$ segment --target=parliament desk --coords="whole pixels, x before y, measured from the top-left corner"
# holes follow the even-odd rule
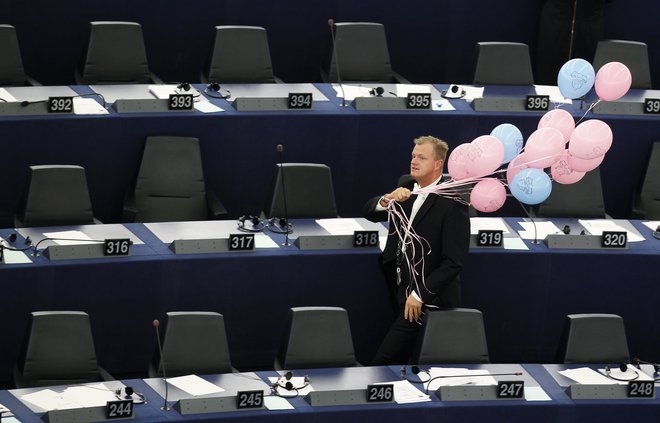
[[[163,319],[168,311],[215,311],[224,314],[233,366],[243,370],[271,368],[284,331],[288,308],[298,306],[340,306],[348,310],[358,362],[369,363],[393,317],[385,284],[377,264],[378,248],[321,250],[300,250],[295,245],[251,251],[202,254],[176,254],[144,224],[126,224],[126,228],[143,243],[135,243],[130,257],[51,261],[42,255],[32,258],[32,264],[0,264],[3,304],[0,308],[0,326],[4,340],[0,355],[0,380],[9,381],[27,325],[29,312],[40,310],[82,310],[90,314],[99,362],[112,374],[143,374],[157,346],[151,320]],[[660,244],[640,222],[632,224],[647,240],[620,251],[552,249],[525,241],[528,250],[508,250],[493,248],[472,248],[462,275],[463,306],[483,310],[491,363],[535,362],[555,362],[555,355],[566,313],[619,313],[625,321],[631,355],[649,361],[657,361],[660,356],[660,295],[657,272]],[[20,234],[32,234],[31,239],[38,241],[35,232],[54,232],[65,229],[95,230],[92,237],[104,238],[103,231],[125,230],[122,225],[97,225],[92,227],[22,229]],[[302,234],[325,233],[313,221],[295,221],[293,238]],[[513,230],[520,230],[518,219],[505,220]],[[157,224],[185,231],[187,224]],[[214,221],[207,224],[235,226],[235,221]],[[284,235],[269,234],[278,245],[284,242]],[[5,240],[12,231],[1,229],[0,234]],[[23,246],[23,236],[14,245]]]
[[[147,113],[119,113],[110,107],[109,114],[92,116],[66,115],[0,116],[0,150],[3,154],[3,171],[12,182],[0,184],[0,227],[11,227],[26,183],[28,166],[40,164],[75,164],[85,167],[94,211],[97,218],[105,223],[119,223],[126,192],[135,181],[146,137],[152,134],[199,137],[207,188],[215,192],[234,218],[246,214],[258,214],[264,207],[275,172],[275,164],[280,161],[325,163],[331,167],[339,216],[358,216],[365,201],[375,195],[392,190],[400,175],[409,172],[409,159],[413,139],[421,135],[432,134],[445,139],[451,148],[489,133],[500,123],[513,123],[528,137],[536,128],[543,112],[476,112],[464,99],[450,100],[455,110],[441,111],[357,111],[351,106],[343,107],[333,88],[326,84],[259,85],[257,86],[224,85],[233,95],[229,100],[210,98],[211,102],[225,109],[223,113],[179,112]],[[657,116],[599,115],[589,112],[585,117],[602,119],[610,125],[614,134],[613,146],[600,166],[606,209],[611,216],[619,218],[629,217],[633,192],[640,184],[653,142],[660,139],[660,121]],[[274,89],[281,96],[288,92],[314,92],[315,99],[312,110],[256,111],[238,111],[231,104],[237,97],[251,95],[272,96]],[[46,99],[54,87],[29,87],[20,91],[10,88],[17,98],[37,101]],[[578,120],[586,111],[575,104],[562,106]],[[435,100],[440,100],[440,93],[446,86],[427,86]],[[92,93],[90,87],[76,86],[71,89],[79,94]],[[386,98],[393,87],[385,84],[368,84],[369,89],[384,85]],[[521,95],[528,91],[509,86],[510,93]],[[281,158],[276,151],[277,143],[285,146]],[[516,205],[508,208],[520,214]]]
[[[587,421],[618,422],[630,419],[634,421],[653,421],[660,410],[660,400],[656,398],[648,399],[627,398],[613,399],[572,399],[571,395],[558,372],[565,366],[545,366],[540,364],[476,365],[460,365],[443,366],[473,370],[486,370],[492,374],[508,372],[522,372],[517,376],[493,376],[498,381],[524,381],[525,390],[524,399],[453,400],[441,399],[433,392],[429,392],[430,401],[404,404],[392,403],[369,403],[357,401],[344,405],[314,405],[293,391],[282,393],[293,408],[280,410],[264,409],[188,414],[183,415],[174,409],[163,411],[163,383],[162,379],[124,380],[123,384],[144,395],[147,403],[134,405],[135,422],[183,421],[264,422],[357,422],[387,420],[426,422],[464,422],[468,421],[499,422],[581,423]],[[402,380],[398,367],[363,367],[342,369],[313,369],[294,371],[294,377],[306,375],[312,388],[320,395],[366,389],[369,384],[381,382],[391,383]],[[271,394],[267,377],[281,376],[273,372],[260,372],[222,375],[206,375],[202,378],[224,389],[222,393],[202,396],[208,398],[219,397],[235,397],[238,391],[251,390],[263,390],[266,396]],[[42,413],[34,411],[18,399],[25,394],[40,391],[43,387],[0,392],[0,400],[22,423],[41,422]],[[168,403],[172,407],[176,401],[192,397],[170,383]],[[426,385],[413,383],[421,395]],[[66,387],[53,387],[54,392],[60,392]],[[417,376],[409,375],[410,381],[419,380]],[[455,385],[453,393],[463,388]],[[595,370],[604,366],[590,366]]]

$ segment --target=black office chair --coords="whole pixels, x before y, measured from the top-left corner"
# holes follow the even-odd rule
[[[629,69],[632,75],[632,83],[631,88],[644,89],[652,89],[652,84],[647,45],[643,42],[619,40],[605,40],[598,43],[595,54],[593,64],[594,69],[598,71],[601,67],[607,63],[615,61],[625,64]]]
[[[158,77],[150,73],[142,31],[141,25],[133,22],[120,22],[99,21],[91,23],[91,32],[82,74],[76,68],[76,80],[78,84],[92,85],[97,84],[132,84],[163,83]]]
[[[654,142],[649,158],[644,178],[640,188],[634,195],[633,202],[632,217],[638,219],[660,220],[660,142]]]
[[[503,42],[479,42],[477,45],[477,59],[473,83],[479,85],[534,85],[534,80],[528,45],[523,43]]]
[[[98,365],[93,340],[89,317],[87,313],[76,311],[41,311],[32,313],[25,343],[18,361],[14,369],[14,380],[17,388],[24,388],[53,385],[83,383],[114,380],[105,370]]]
[[[205,220],[223,218],[228,212],[214,194],[206,189],[198,138],[165,136],[147,137],[140,167],[135,186],[127,194],[124,205],[123,222],[151,222]]]
[[[275,370],[340,367],[350,367],[359,365],[355,357],[348,315],[345,309],[337,307],[296,307],[290,309],[289,322],[286,334],[274,363]]]
[[[16,31],[12,25],[2,24],[0,27],[0,51],[2,55],[2,60],[0,60],[0,86],[25,86],[29,85],[36,86],[40,85],[38,82],[26,74],[24,69]]]
[[[338,73],[341,77],[341,82],[356,82],[409,83],[406,79],[392,70],[384,26],[378,23],[356,22],[347,22],[343,23],[335,23],[333,29],[335,33],[335,48],[330,45],[327,63],[321,70],[322,80],[327,83],[339,81]],[[334,55],[335,49],[339,59]],[[337,62],[339,67],[339,73],[337,69]]]
[[[607,363],[616,364],[628,361],[630,358],[623,318],[614,314],[573,314],[567,315],[558,350],[558,361],[564,363]]]
[[[337,217],[337,212],[330,168],[323,164],[301,163],[284,163],[277,164],[273,187],[264,212],[267,217],[310,218],[332,218]],[[286,205],[284,200],[286,193]]]
[[[163,377],[163,366],[167,377],[173,377],[191,374],[209,374],[230,373],[234,370],[231,363],[223,315],[213,312],[168,312],[162,345],[163,357],[156,348],[154,359],[148,370],[149,377]]]
[[[431,311],[427,312],[411,358],[411,364],[477,363],[489,363],[489,356],[482,313],[478,310],[472,309],[458,308],[456,309]]]
[[[584,177],[576,183],[568,185],[553,183],[551,195],[544,202],[540,203],[535,213],[537,217],[559,217],[582,218],[608,218],[605,209],[600,174],[600,170],[597,168],[586,173]]]
[[[281,82],[273,74],[266,30],[262,27],[250,26],[215,26],[216,34],[209,67],[206,73],[202,73],[201,78],[202,82],[229,83],[268,83]]]
[[[85,174],[85,169],[80,166],[70,165],[40,165],[38,166],[30,166],[27,187],[25,193],[15,217],[15,227],[22,227],[59,226],[82,225],[100,223],[94,217]]]

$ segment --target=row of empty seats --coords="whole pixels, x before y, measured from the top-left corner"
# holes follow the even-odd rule
[[[74,67],[76,84],[90,84],[163,83],[160,79],[150,71],[141,25],[134,22],[99,22],[92,22],[88,47],[82,68]],[[334,23],[334,48],[328,48],[327,64],[319,71],[323,82],[351,81],[366,81],[386,83],[408,83],[407,79],[392,69],[384,26],[378,23],[362,22]],[[219,83],[267,83],[282,82],[274,75],[265,28],[253,26],[216,26],[215,41],[207,66],[200,66],[200,81]],[[473,83],[481,84],[532,85],[534,80],[528,46],[522,43],[504,42],[479,42],[477,48],[477,59]],[[609,61],[621,61],[632,70],[632,88],[652,88],[647,46],[642,42],[609,40],[598,43],[593,65],[596,70]],[[34,85],[38,83],[27,75],[24,70],[15,28],[10,25],[0,25],[0,49],[3,59],[0,69],[0,86]]]
[[[125,197],[122,221],[127,222],[193,221],[225,218],[228,212],[215,194],[206,187],[198,139],[186,137],[148,137],[136,181],[133,187],[129,188]],[[16,227],[61,226],[101,223],[94,218],[84,167],[70,165],[31,165],[24,199],[20,202],[15,221]],[[338,217],[330,168],[324,164],[302,163],[284,163],[277,165],[270,197],[265,202],[264,213],[265,217],[312,218]],[[286,212],[284,198],[286,193]]]
[[[17,388],[89,382],[114,379],[97,362],[89,317],[86,313],[73,311],[43,311],[32,313],[25,344],[14,371],[14,380]],[[149,377],[174,377],[189,374],[210,374],[229,373],[238,371],[232,366],[223,315],[213,312],[169,312],[162,336],[162,356],[158,348],[148,369]],[[285,370],[360,366],[355,357],[348,315],[345,309],[337,307],[297,307],[291,309],[285,335],[273,366],[274,370]],[[482,313],[473,309],[451,309],[427,313],[410,364],[490,363]],[[620,316],[608,314],[580,314],[567,316],[565,329],[559,347],[559,363],[621,363],[630,359],[623,321]]]
[[[215,194],[206,187],[198,139],[183,137],[148,137],[135,185],[127,190],[123,208],[122,222],[150,222],[207,220],[228,218],[228,211]],[[84,170],[81,166],[63,165],[31,165],[24,199],[20,202],[15,221],[15,227],[62,226],[100,223],[94,216]],[[273,186],[263,212],[264,217],[313,218],[330,218],[338,216],[330,168],[325,164],[302,163],[285,163],[277,165]],[[532,211],[538,217],[607,218],[599,169],[587,173],[581,181],[570,185],[554,184],[551,196]],[[660,142],[656,142],[650,154],[647,171],[639,190],[633,196],[632,218],[641,219],[660,219]]]

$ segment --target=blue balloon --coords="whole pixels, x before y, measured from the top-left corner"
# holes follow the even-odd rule
[[[558,74],[557,84],[562,95],[568,99],[577,99],[587,94],[593,86],[595,81],[595,72],[593,67],[590,63],[583,59],[572,59],[565,63],[561,68]]]
[[[516,126],[506,123],[497,126],[490,134],[500,140],[504,146],[504,158],[502,162],[504,164],[509,162],[519,154],[523,146],[523,136],[520,130]]]
[[[513,196],[521,202],[528,205],[534,205],[543,202],[550,194],[552,190],[552,183],[550,177],[542,170],[534,168],[528,168],[522,170],[512,178],[509,188]]]

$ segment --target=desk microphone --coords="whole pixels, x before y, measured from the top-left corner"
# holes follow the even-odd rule
[[[284,221],[282,227],[286,228],[285,233],[285,242],[281,245],[286,246],[290,246],[289,237],[289,229],[287,203],[287,199],[285,187],[285,176],[283,162],[283,152],[284,146],[281,144],[277,144],[276,149],[278,153],[279,157],[280,167],[280,173],[282,189],[283,200],[284,216]]]
[[[167,411],[171,410],[167,403],[168,397],[168,388],[167,379],[164,361],[163,351],[160,339],[159,327],[160,323],[159,320],[155,319],[152,324],[155,329],[156,333],[157,343],[160,356],[160,366],[162,369],[163,379],[165,386],[164,403],[160,410]]]
[[[327,20],[330,30],[332,42],[333,51],[333,55],[335,60],[335,66],[337,74],[337,81],[339,86],[342,93],[342,101],[341,106],[346,108],[346,98],[344,90],[340,73],[340,69],[339,60],[337,53],[336,44],[335,31],[334,30],[335,24],[334,20],[331,18]],[[332,66],[332,62],[331,60],[329,72],[330,73]]]
[[[95,96],[101,99],[103,108],[107,108],[107,103],[103,95],[99,93],[92,93],[82,94],[71,96],[64,96],[70,98],[82,98],[90,96]],[[33,104],[48,103],[50,99],[46,99],[42,100],[36,100],[32,101],[26,100],[20,102],[21,107],[26,107]]]

